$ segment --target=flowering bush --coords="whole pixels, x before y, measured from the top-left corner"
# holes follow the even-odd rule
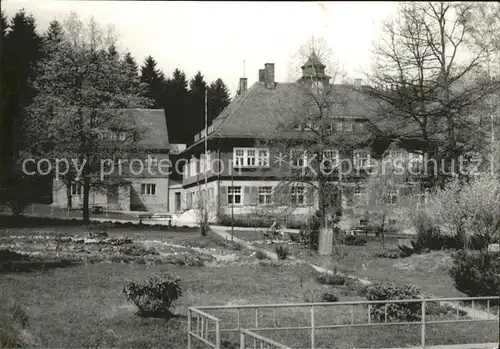
[[[417,299],[421,298],[419,289],[411,284],[404,284],[400,285],[388,282],[384,283],[369,285],[361,292],[369,301],[394,300]],[[393,320],[410,321],[415,321],[421,319],[421,304],[418,302],[411,302],[409,303],[387,303],[371,304],[371,315],[373,319],[384,321],[387,312],[387,321]]]
[[[164,274],[160,276],[154,276],[146,280],[138,282],[131,281],[124,286],[123,292],[128,300],[133,302],[137,306],[139,316],[146,317],[170,317],[172,313],[170,310],[172,303],[182,295],[182,291],[179,284],[180,279],[168,274]]]

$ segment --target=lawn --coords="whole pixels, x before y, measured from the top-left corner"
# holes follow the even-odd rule
[[[308,302],[318,301],[324,292],[336,294],[341,301],[361,300],[355,293],[356,285],[340,286],[321,285],[316,280],[317,274],[311,267],[291,261],[272,262],[255,258],[251,251],[241,250],[212,236],[202,237],[196,231],[145,231],[131,229],[108,229],[109,238],[129,237],[138,243],[154,248],[160,253],[140,262],[138,257],[118,263],[117,259],[107,258],[99,262],[79,258],[77,264],[48,270],[22,273],[5,270],[0,276],[1,298],[16,301],[25,308],[29,318],[27,327],[32,347],[80,347],[87,348],[108,347],[131,348],[185,348],[187,344],[187,307],[197,305],[215,305]],[[160,272],[168,272],[180,277],[184,295],[176,302],[175,317],[169,320],[140,318],[135,313],[136,309],[122,295],[123,285],[130,280],[141,280]],[[419,326],[409,326],[327,330],[317,331],[317,346],[346,348],[355,347],[382,347],[416,345],[419,339]],[[498,330],[491,324],[464,324],[430,326],[428,343],[492,342],[498,338]],[[38,240],[50,240],[56,232],[53,228],[19,229],[0,230],[0,245],[11,245],[20,250],[35,246]],[[201,266],[174,265],[166,256],[184,249],[186,253],[212,253],[216,257]],[[306,331],[289,331],[282,333],[263,334],[295,347],[307,347],[310,334]],[[317,311],[317,325],[329,323],[350,321],[350,309],[329,308]],[[284,310],[277,314],[281,325],[309,321],[308,310]],[[85,254],[117,255],[123,246],[109,247],[84,243]],[[81,227],[57,228],[57,232],[74,238],[83,237],[89,232]],[[234,314],[220,313],[224,328],[235,326]],[[222,338],[228,349],[238,339],[225,333]],[[254,316],[253,312],[241,315],[241,322],[249,325]],[[366,314],[366,309],[354,309],[356,321]],[[69,245],[61,253],[74,254]],[[53,248],[45,244],[38,244],[41,250]],[[266,314],[261,314],[261,321],[267,321]]]
[[[366,246],[350,246],[339,244],[334,247],[334,256],[319,256],[316,251],[312,251],[305,247],[298,244],[289,244],[288,248],[293,257],[310,262],[316,265],[332,270],[336,270],[375,282],[394,281],[401,283],[411,283],[416,285],[424,291],[437,297],[463,297],[467,296],[455,289],[452,278],[448,275],[448,269],[451,264],[452,260],[450,251],[437,251],[409,257],[393,259],[376,257],[382,250],[381,243],[369,235]],[[277,244],[264,243],[258,233],[251,231],[235,231],[235,236],[252,241],[258,246],[274,252]],[[398,237],[386,237],[385,251],[397,251]]]

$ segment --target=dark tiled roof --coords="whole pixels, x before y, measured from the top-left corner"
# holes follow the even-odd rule
[[[138,141],[134,143],[134,147],[146,149],[169,149],[168,133],[165,114],[163,109],[123,109],[118,112],[123,116],[119,118],[115,115],[112,116],[111,122],[104,122],[99,128],[103,129],[108,128],[113,128],[113,125],[124,126],[126,125],[139,131],[141,136]]]
[[[138,143],[138,145],[145,148],[158,149],[169,149],[169,140],[165,113],[163,109],[124,109],[123,112],[131,116],[138,126],[145,130],[144,136]]]
[[[257,83],[241,96],[237,96],[219,116],[214,120],[213,131],[208,138],[238,138],[270,136],[274,134],[279,124],[288,121],[292,121],[296,116],[297,111],[305,112],[304,103],[306,96],[303,88],[297,83],[277,83],[274,89],[268,89],[264,85]],[[332,85],[333,95],[337,103],[332,103],[331,117],[348,118],[363,118],[370,119],[374,118],[377,112],[377,104],[365,94],[350,85]]]

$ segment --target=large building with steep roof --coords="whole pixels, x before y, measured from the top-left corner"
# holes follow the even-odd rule
[[[88,204],[92,207],[99,206],[108,211],[135,211],[166,212],[170,211],[169,189],[170,185],[169,180],[172,170],[170,157],[171,149],[164,110],[148,109],[122,109],[119,115],[120,126],[130,123],[130,130],[140,134],[133,142],[131,137],[136,137],[105,123],[96,129],[99,141],[110,146],[116,145],[116,149],[124,148],[122,151],[109,152],[113,157],[113,172],[106,170],[105,182],[101,186],[91,188]],[[83,205],[83,184],[79,181],[66,182],[55,178],[53,184],[53,206],[66,208],[70,206],[77,209]]]

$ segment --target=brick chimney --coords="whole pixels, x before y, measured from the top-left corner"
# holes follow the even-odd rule
[[[274,63],[266,63],[265,66],[265,84],[267,88],[274,88],[275,84],[275,80]]]
[[[259,83],[264,83],[265,81],[265,69],[259,69]]]
[[[247,78],[240,78],[239,85],[239,94],[241,95],[246,92],[247,88]]]

